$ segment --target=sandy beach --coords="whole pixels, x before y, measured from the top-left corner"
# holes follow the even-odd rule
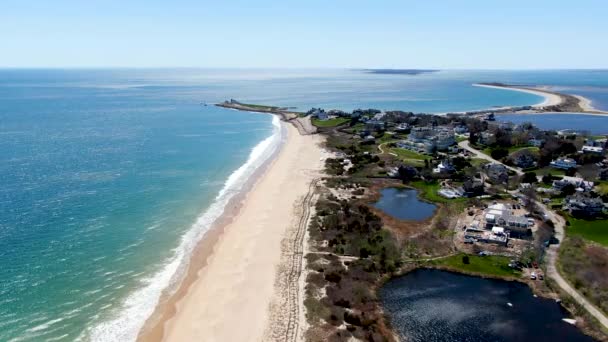
[[[279,153],[257,179],[250,190],[244,197],[237,213],[216,235],[216,239],[207,239],[207,256],[195,256],[207,259],[204,265],[182,284],[178,298],[161,308],[160,318],[154,325],[140,335],[140,341],[252,341],[275,340],[278,334],[284,337],[289,323],[278,311],[285,311],[282,303],[291,285],[279,275],[285,274],[284,266],[296,252],[291,250],[301,239],[302,218],[309,204],[311,186],[320,175],[324,163],[323,159],[324,153],[320,146],[322,137],[315,135],[301,135],[293,125],[282,122],[287,131],[287,138]]]
[[[484,84],[473,84],[473,86],[489,88],[514,91],[523,92],[543,97],[544,99],[543,101],[531,107],[538,108],[549,106],[559,105],[563,102],[563,98],[559,95],[551,92],[544,91],[541,89],[536,90],[527,88],[513,87],[512,86],[508,87],[497,86]]]

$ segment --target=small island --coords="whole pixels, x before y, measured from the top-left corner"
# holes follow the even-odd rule
[[[364,69],[363,72],[374,74],[397,75],[417,75],[437,72],[440,70],[426,69]]]

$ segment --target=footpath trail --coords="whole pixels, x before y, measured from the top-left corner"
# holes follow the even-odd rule
[[[599,310],[592,304],[563,278],[556,265],[560,246],[565,237],[565,220],[559,215],[540,202],[535,202],[547,215],[550,220],[554,222],[555,228],[555,236],[558,240],[557,244],[550,245],[546,253],[547,271],[547,275],[554,280],[561,289],[570,296],[590,314],[596,319],[608,330],[608,318],[604,313]],[[471,147],[467,141],[462,141],[458,145],[474,154],[478,158],[484,159],[495,163],[504,164],[494,159],[480,151]],[[504,165],[509,169],[520,175],[524,174],[521,170]]]

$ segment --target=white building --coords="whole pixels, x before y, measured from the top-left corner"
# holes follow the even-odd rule
[[[505,204],[500,203],[489,206],[485,211],[484,217],[486,224],[486,228],[490,229],[496,227],[505,228],[510,231],[525,232],[531,227],[531,225],[527,217],[514,215],[510,209]]]
[[[580,152],[583,153],[589,153],[598,154],[602,154],[604,150],[602,147],[596,146],[589,146],[585,145],[587,146],[583,146]]]

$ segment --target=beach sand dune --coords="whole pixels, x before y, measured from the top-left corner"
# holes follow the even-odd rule
[[[174,309],[175,313],[164,325],[162,341],[259,341],[273,338],[268,334],[285,322],[273,322],[273,319],[282,320],[281,315],[271,315],[271,303],[279,302],[283,294],[277,292],[279,266],[289,251],[285,249],[286,241],[292,234],[302,215],[302,206],[312,183],[319,175],[323,165],[320,135],[303,136],[291,125],[281,123],[287,126],[288,137],[277,157],[259,178],[245,197],[241,209],[216,242],[205,266],[199,270],[198,275]]]

